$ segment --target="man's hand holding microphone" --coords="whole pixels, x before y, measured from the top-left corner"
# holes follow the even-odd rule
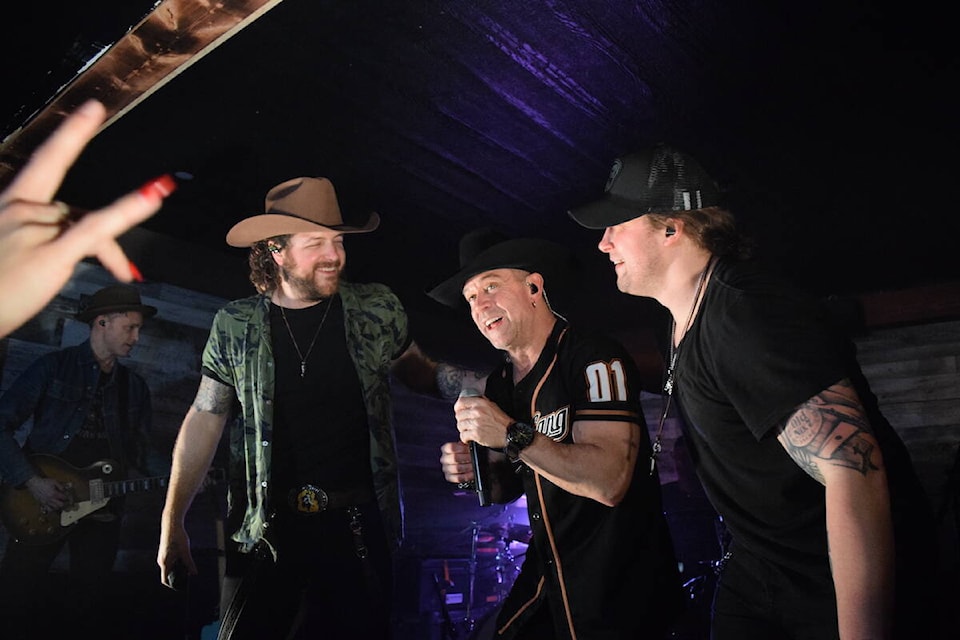
[[[490,491],[484,478],[487,459],[487,447],[499,450],[505,445],[506,427],[513,421],[492,402],[485,398],[480,390],[470,387],[464,387],[461,391],[459,397],[454,406],[454,410],[460,435],[460,441],[444,443],[441,448],[441,465],[445,478],[450,482],[457,483],[460,488],[476,490],[480,506],[491,505]]]

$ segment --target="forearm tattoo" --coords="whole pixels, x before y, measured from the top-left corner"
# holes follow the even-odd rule
[[[778,438],[791,458],[809,475],[822,484],[826,482],[820,466],[827,464],[848,468],[865,475],[879,469],[878,463],[879,449],[856,394],[848,380],[843,380],[811,398],[797,409],[781,426]]]
[[[234,397],[233,388],[206,376],[202,376],[198,391],[193,404],[193,408],[197,411],[210,413],[218,415],[226,414],[229,410]]]
[[[465,372],[464,370],[445,363],[439,363],[436,370],[436,383],[440,397],[450,400],[456,399],[460,392],[462,385]]]
[[[449,400],[456,400],[464,387],[477,387],[479,382],[488,376],[486,372],[466,370],[447,363],[438,363],[436,370],[436,383],[440,397]]]

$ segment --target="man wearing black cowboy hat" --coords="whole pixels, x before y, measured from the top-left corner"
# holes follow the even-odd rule
[[[151,422],[151,395],[144,379],[117,361],[130,354],[145,319],[156,315],[157,308],[142,303],[138,290],[125,284],[101,288],[82,304],[77,319],[90,325],[89,340],[45,355],[29,365],[0,398],[0,476],[3,482],[4,520],[12,534],[0,567],[0,619],[4,619],[5,637],[37,637],[38,626],[54,603],[47,573],[64,544],[70,547],[70,587],[60,620],[69,622],[70,632],[94,632],[96,622],[103,623],[101,596],[105,597],[120,538],[122,499],[113,497],[101,508],[91,509],[91,498],[76,488],[94,477],[85,474],[92,464],[109,459],[112,463],[95,474],[108,480],[124,480],[132,467],[149,476],[167,473],[168,465],[148,441]],[[32,424],[22,448],[16,431],[32,418]],[[63,521],[63,514],[80,519]]]
[[[651,447],[639,401],[639,373],[628,351],[607,336],[575,330],[551,308],[546,296],[549,284],[562,282],[567,251],[554,243],[535,239],[508,239],[486,228],[467,234],[460,243],[460,270],[429,292],[433,298],[449,306],[468,307],[476,327],[506,358],[473,397],[461,397],[454,406],[461,440],[441,446],[441,463],[446,479],[452,483],[477,482],[469,447],[480,445],[481,485],[489,486],[492,502],[508,503],[526,493],[532,537],[522,569],[496,619],[497,637],[537,640],[607,638],[663,638],[680,607],[680,578],[662,507],[658,477],[647,465]]]
[[[403,379],[413,389],[436,392],[436,365],[421,356],[410,338],[406,314],[398,298],[385,285],[348,282],[342,276],[346,260],[345,235],[375,231],[380,218],[373,212],[361,227],[344,223],[333,185],[327,178],[292,178],[268,191],[264,213],[241,220],[227,234],[228,245],[250,248],[251,280],[259,294],[227,304],[216,316],[202,359],[202,378],[196,399],[186,416],[175,447],[172,478],[163,515],[158,560],[164,584],[181,564],[188,573],[196,573],[183,520],[225,429],[232,404],[239,399],[240,418],[231,423],[231,467],[237,470],[231,493],[236,518],[222,598],[220,638],[387,638],[391,632],[392,550],[398,545],[402,530],[397,461],[391,420],[388,372],[402,361],[404,372],[423,374],[422,381]]]

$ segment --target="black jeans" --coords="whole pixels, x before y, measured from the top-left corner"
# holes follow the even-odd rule
[[[389,639],[392,626],[392,561],[377,504],[371,503],[359,506],[363,542],[368,551],[366,559],[359,559],[350,527],[352,517],[343,509],[310,516],[279,514],[274,527],[278,557],[276,562],[263,544],[250,554],[229,553],[222,597],[222,610],[219,640],[283,640],[329,638]]]
[[[836,640],[839,635],[836,607],[836,597],[829,569],[812,572],[812,576],[796,574],[751,555],[739,548],[734,548],[729,559],[724,567],[715,591],[711,627],[711,640]]]

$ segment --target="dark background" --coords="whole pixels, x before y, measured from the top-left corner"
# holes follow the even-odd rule
[[[699,157],[726,189],[741,222],[779,267],[821,296],[857,294],[954,281],[959,269],[954,250],[957,227],[953,204],[957,56],[945,11],[923,1],[905,8],[879,2],[617,2],[608,0],[348,2],[285,0],[168,82],[97,137],[68,177],[60,196],[80,206],[97,206],[165,171],[191,177],[145,227],[198,247],[198,252],[241,260],[244,252],[227,248],[222,238],[232,223],[261,210],[268,188],[296,175],[326,176],[335,181],[346,216],[361,219],[373,209],[384,219],[378,233],[349,239],[350,273],[357,279],[385,281],[396,289],[413,312],[446,313],[422,294],[457,267],[457,239],[468,229],[487,224],[512,234],[545,236],[567,243],[581,255],[586,285],[578,284],[575,314],[609,326],[635,322],[611,312],[637,309],[615,292],[612,273],[595,246],[600,234],[580,228],[565,215],[569,207],[599,196],[613,157],[653,142],[667,140]],[[20,8],[38,29],[5,40],[0,119],[9,134],[25,123],[75,78],[86,61],[137,25],[154,4],[115,0],[86,5],[70,3],[54,12],[36,2]],[[204,23],[174,21],[166,45],[175,54]],[[203,286],[229,297],[251,291],[242,277]],[[178,269],[151,258],[147,278],[184,280]],[[116,83],[88,91],[101,97],[125,88]],[[191,2],[161,2],[158,13]],[[149,67],[124,76],[149,79]]]
[[[433,356],[473,363],[493,357],[467,317],[432,302],[424,293],[458,268],[457,241],[468,229],[490,225],[510,234],[547,237],[572,247],[581,263],[577,277],[551,286],[553,304],[573,321],[621,333],[656,386],[660,365],[651,343],[666,333],[666,318],[657,304],[619,294],[607,259],[595,249],[600,233],[579,228],[565,211],[599,195],[613,159],[642,145],[665,140],[692,152],[718,178],[744,228],[757,239],[763,256],[817,296],[843,301],[901,292],[882,301],[894,317],[908,301],[928,320],[957,313],[957,298],[909,297],[911,291],[955,291],[960,271],[956,248],[957,55],[950,13],[940,4],[841,0],[797,3],[760,1],[466,0],[375,1],[284,0],[210,52],[197,57],[195,43],[225,15],[246,15],[257,1],[229,0],[209,7],[193,0],[105,0],[95,3],[23,4],[0,45],[1,178],[10,179],[51,117],[88,95],[106,100],[129,91],[157,90],[102,131],[71,170],[58,197],[78,206],[96,207],[164,172],[176,173],[180,187],[157,215],[122,242],[145,275],[144,291],[161,298],[164,283],[227,299],[251,294],[244,250],[227,248],[223,236],[237,220],[262,211],[264,194],[273,185],[298,175],[331,177],[346,217],[359,221],[375,210],[383,220],[377,232],[348,238],[348,272],[354,280],[386,282],[398,292],[411,317],[414,337]],[[399,389],[396,400],[411,540],[402,608],[432,615],[410,635],[436,634],[439,611],[432,578],[448,570],[463,588],[475,522],[483,529],[478,588],[483,597],[497,592],[498,570],[509,570],[518,543],[496,538],[506,525],[524,518],[523,509],[481,513],[470,495],[452,496],[437,475],[438,434],[451,430],[449,407]],[[715,521],[682,470],[665,490],[691,579],[706,574],[716,555]],[[153,65],[180,58],[194,62],[161,84]],[[147,556],[144,592],[157,602],[154,570]],[[646,398],[649,422],[656,423],[656,398]],[[702,620],[692,618],[690,637],[697,637]],[[133,39],[135,45],[121,51],[113,44]]]

